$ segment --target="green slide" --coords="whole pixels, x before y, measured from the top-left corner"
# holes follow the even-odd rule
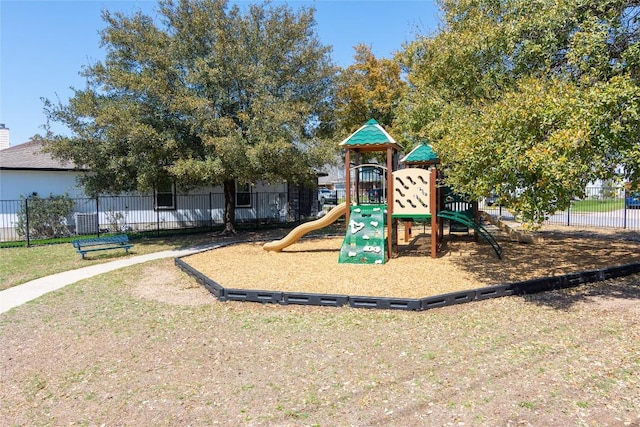
[[[502,259],[502,249],[492,234],[480,224],[475,222],[465,214],[458,212],[444,210],[438,213],[438,217],[457,222],[473,229],[491,245],[499,259]]]
[[[386,260],[386,250],[384,233],[386,205],[360,205],[356,206],[352,206],[350,210],[349,222],[339,257],[339,263],[362,264],[384,264]]]

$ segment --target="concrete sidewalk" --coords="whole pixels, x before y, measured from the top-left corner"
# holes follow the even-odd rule
[[[128,257],[101,264],[89,266],[44,277],[1,291],[0,292],[0,314],[43,295],[84,279],[125,267],[158,259],[190,255],[195,253],[227,245],[230,243],[216,243],[200,245],[182,249],[170,250],[143,255]]]

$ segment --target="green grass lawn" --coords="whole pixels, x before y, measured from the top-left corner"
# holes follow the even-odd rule
[[[602,200],[589,199],[585,200],[579,200],[572,202],[571,209],[572,212],[579,212],[583,213],[594,212],[608,212],[618,210],[624,208],[624,199],[606,199]]]
[[[45,276],[114,260],[123,257],[129,256],[122,250],[114,250],[99,252],[88,255],[86,260],[79,255],[71,243],[62,243],[38,246],[6,248],[0,249],[0,291]],[[150,238],[133,240],[134,246],[130,251],[130,255],[140,255],[209,242],[214,238],[211,233],[205,233],[198,235],[182,235],[164,238]]]

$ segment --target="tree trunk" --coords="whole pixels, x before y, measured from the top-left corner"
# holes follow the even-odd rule
[[[237,234],[234,227],[235,221],[235,180],[225,180],[223,184],[224,190],[225,203],[224,220],[224,230],[220,233],[224,235],[233,234]]]

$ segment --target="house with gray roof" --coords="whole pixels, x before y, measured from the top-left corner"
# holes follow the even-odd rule
[[[5,240],[17,223],[17,214],[23,204],[22,199],[35,195],[44,198],[66,194],[76,201],[73,217],[67,220],[78,228],[83,221],[93,226],[87,230],[94,232],[113,222],[110,218],[128,218],[127,229],[144,230],[152,227],[185,228],[213,222],[221,223],[224,212],[224,195],[221,187],[198,188],[188,192],[179,192],[174,184],[166,191],[157,191],[145,195],[137,193],[113,195],[102,195],[97,200],[86,195],[77,180],[82,174],[91,172],[70,163],[65,163],[52,158],[50,154],[43,151],[43,144],[40,140],[25,143],[0,150],[0,239]],[[317,208],[315,190],[299,188],[285,182],[273,184],[258,182],[236,186],[236,221],[249,222],[266,219],[277,222],[315,215]]]
[[[67,193],[72,197],[86,197],[77,183],[77,178],[87,171],[70,163],[64,163],[51,157],[51,155],[42,150],[43,146],[41,141],[31,141],[0,150],[0,200],[18,200],[22,196],[26,197],[35,193],[41,197],[47,197],[51,194],[58,195]]]

